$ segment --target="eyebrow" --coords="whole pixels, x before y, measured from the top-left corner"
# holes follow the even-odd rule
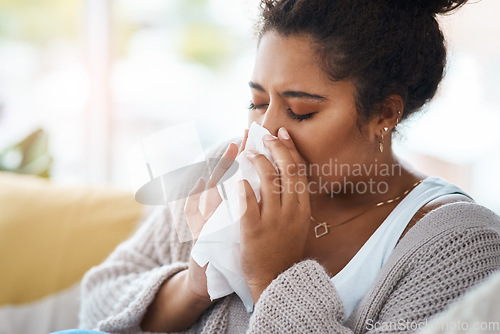
[[[326,97],[301,91],[286,91],[281,94],[282,95],[291,98],[297,98],[313,100],[320,101],[326,100]],[[264,88],[260,85],[256,83],[250,81],[249,84],[250,88],[258,90],[262,92],[266,92]]]

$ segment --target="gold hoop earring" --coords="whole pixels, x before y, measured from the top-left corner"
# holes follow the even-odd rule
[[[381,133],[381,138],[379,138],[379,149],[382,154],[383,150],[383,142],[384,138],[382,130],[380,131]]]

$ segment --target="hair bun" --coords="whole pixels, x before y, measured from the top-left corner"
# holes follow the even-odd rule
[[[396,6],[400,7],[409,8],[416,10],[433,14],[444,14],[452,11],[460,7],[465,4],[469,0],[392,0],[391,2]]]

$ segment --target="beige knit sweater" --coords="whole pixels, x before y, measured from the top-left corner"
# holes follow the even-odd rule
[[[422,328],[430,317],[438,313],[470,287],[476,284],[500,267],[500,218],[486,208],[473,203],[455,203],[443,206],[427,214],[402,238],[385,264],[368,293],[345,322],[342,302],[335,288],[323,267],[314,260],[305,260],[296,264],[278,276],[262,294],[252,314],[247,314],[240,300],[234,294],[222,299],[209,308],[205,313],[187,332],[193,333],[408,333]],[[177,233],[188,233],[182,221],[175,221],[172,217],[181,218],[182,203],[172,210],[167,208],[157,212],[139,228],[132,238],[122,244],[100,265],[91,269],[83,278],[81,296],[80,327],[114,333],[141,333],[140,323],[148,307],[162,283],[171,276],[187,268],[191,247],[191,242],[179,243]]]

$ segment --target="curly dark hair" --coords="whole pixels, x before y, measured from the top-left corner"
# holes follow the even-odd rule
[[[259,41],[267,31],[274,31],[285,36],[307,34],[312,37],[321,68],[328,74],[332,81],[350,79],[356,87],[356,103],[360,119],[365,121],[380,113],[378,106],[389,96],[395,94],[400,95],[404,102],[403,120],[419,109],[435,95],[439,83],[442,79],[446,62],[446,51],[444,38],[436,19],[436,14],[445,14],[463,5],[468,0],[278,0],[261,0],[261,19],[258,28]]]

